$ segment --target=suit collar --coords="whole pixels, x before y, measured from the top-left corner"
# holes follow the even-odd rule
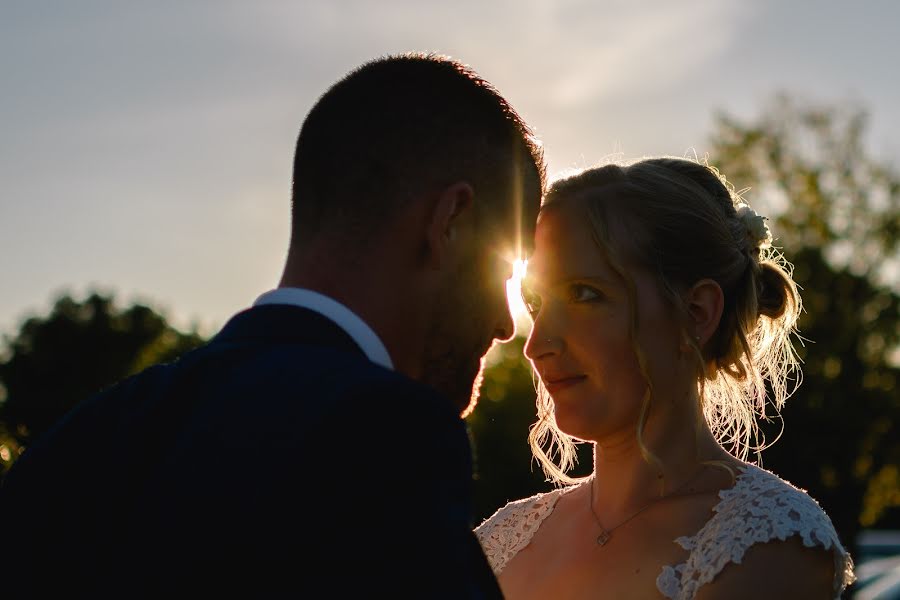
[[[213,338],[212,342],[231,342],[294,343],[329,347],[365,356],[364,350],[340,327],[331,320],[312,310],[291,305],[273,305],[256,306],[243,311],[232,317],[218,334]]]
[[[293,287],[281,287],[265,293],[254,302],[254,306],[277,304],[298,306],[312,310],[328,318],[344,330],[363,350],[371,361],[393,371],[394,366],[388,350],[372,327],[350,308],[332,297],[312,289]]]

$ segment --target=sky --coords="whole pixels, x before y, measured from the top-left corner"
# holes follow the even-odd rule
[[[458,58],[493,83],[535,129],[545,148],[551,177],[614,156],[626,159],[659,154],[704,156],[716,111],[748,119],[760,113],[779,91],[816,103],[859,104],[871,113],[867,145],[877,156],[900,167],[900,84],[895,63],[900,56],[900,3],[892,1],[692,0],[542,0],[433,2],[429,0],[232,1],[218,0],[92,1],[0,0],[0,334],[13,334],[25,316],[45,314],[62,291],[81,297],[90,289],[115,293],[120,303],[147,302],[182,328],[194,326],[209,334],[278,281],[289,238],[291,163],[296,136],[306,113],[321,93],[356,65],[387,53],[430,50]]]

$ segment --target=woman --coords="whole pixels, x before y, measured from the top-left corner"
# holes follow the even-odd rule
[[[773,248],[765,220],[750,209],[713,168],[687,160],[663,158],[588,170],[553,184],[541,209],[522,296],[535,322],[524,351],[539,378],[538,421],[529,436],[533,451],[549,477],[566,487],[507,504],[475,530],[507,598],[826,598],[837,597],[853,579],[851,562],[826,514],[810,496],[772,474],[744,461],[751,450],[760,451],[755,419],[765,415],[767,381],[777,411],[800,378],[790,339],[801,305],[789,266]],[[574,441],[594,443],[593,476],[576,481],[565,473],[574,465]]]

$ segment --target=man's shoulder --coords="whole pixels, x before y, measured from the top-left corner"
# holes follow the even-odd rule
[[[369,361],[364,354],[337,347],[311,345],[302,340],[214,340],[171,363],[153,366],[84,400],[30,447],[22,462],[64,474],[83,470],[87,463],[77,457],[91,456],[91,470],[100,470],[152,456],[154,461],[188,465],[192,460],[214,462],[225,456],[246,456],[248,462],[263,460],[273,464],[327,448],[340,454],[351,450],[342,440],[374,444],[388,452],[400,453],[407,442],[415,446],[443,444],[447,451],[465,454],[467,439],[464,424],[450,401],[430,387]]]
[[[162,419],[181,419],[190,414],[201,415],[210,424],[230,417],[247,419],[249,426],[255,418],[307,421],[332,417],[349,420],[356,411],[364,415],[376,410],[393,413],[396,419],[423,413],[458,420],[451,403],[433,388],[370,361],[363,354],[336,347],[312,345],[303,341],[256,341],[241,343],[214,339],[207,344],[191,351],[171,363],[155,365],[115,383],[85,399],[58,423],[57,430],[95,428],[111,432],[123,431]]]

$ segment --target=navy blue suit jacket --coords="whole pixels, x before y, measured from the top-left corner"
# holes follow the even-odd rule
[[[11,560],[0,564],[0,585],[28,598],[53,591],[109,597],[186,593],[213,595],[249,592],[252,597],[407,597],[486,598],[501,595],[471,528],[471,455],[465,426],[450,402],[429,388],[371,362],[344,331],[317,313],[297,307],[274,305],[253,308],[235,316],[211,342],[171,364],[153,367],[85,401],[28,450],[9,473],[0,492],[4,545]]]

